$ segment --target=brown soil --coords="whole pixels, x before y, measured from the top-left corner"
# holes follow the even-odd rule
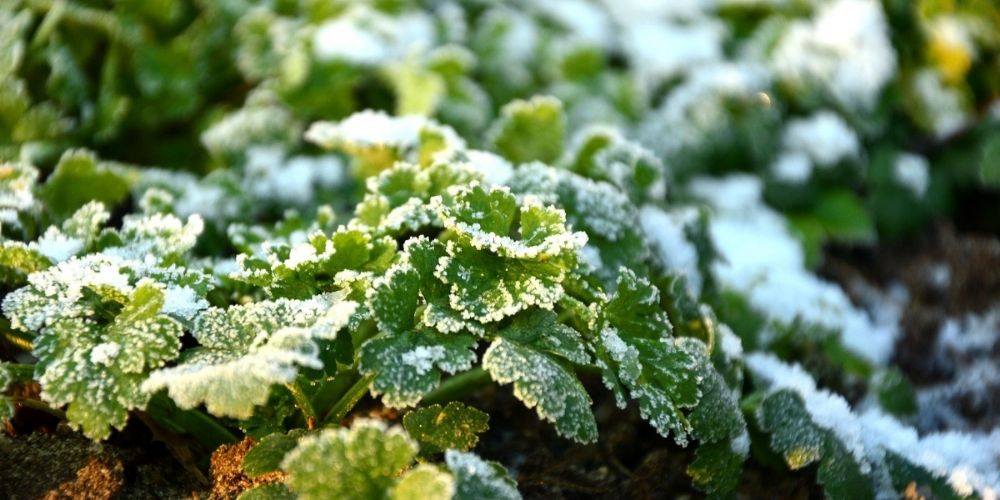
[[[52,433],[42,431],[11,437],[0,435],[0,497],[14,499],[58,498],[91,499],[165,499],[190,498],[200,487],[162,448],[149,445],[141,447],[125,448],[111,444],[95,443],[75,433],[61,429]]]
[[[212,488],[208,498],[212,500],[221,500],[235,498],[244,491],[254,487],[277,482],[283,479],[284,474],[280,472],[269,473],[253,478],[248,477],[243,471],[243,461],[245,456],[254,446],[255,440],[247,438],[240,442],[219,447],[212,455],[210,468],[212,480]]]

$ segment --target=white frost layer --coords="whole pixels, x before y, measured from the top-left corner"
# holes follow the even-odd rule
[[[318,122],[309,127],[305,135],[306,140],[325,147],[361,148],[384,147],[408,148],[419,144],[421,131],[427,129],[442,135],[447,149],[464,149],[465,143],[451,127],[441,125],[434,121],[421,116],[391,116],[383,111],[365,110],[353,114],[339,122]]]
[[[435,29],[432,18],[425,13],[416,11],[403,13],[396,16],[387,16],[366,6],[356,6],[341,16],[324,22],[315,31],[312,38],[314,55],[320,60],[342,60],[358,64],[373,65],[392,60],[397,60],[411,53],[417,53],[428,50],[433,46],[435,39]]]
[[[790,120],[785,129],[783,139],[784,145],[787,150],[806,154],[813,163],[818,166],[831,166],[842,160],[857,156],[860,150],[859,140],[856,134],[841,117],[831,111],[821,111],[807,118]]]
[[[907,153],[902,153],[897,156],[893,166],[893,172],[895,177],[899,184],[908,189],[918,198],[922,198],[926,192],[930,182],[930,169],[928,161],[921,156]]]
[[[838,395],[817,388],[814,379],[799,366],[786,364],[769,353],[751,353],[744,358],[747,368],[759,379],[769,386],[770,390],[790,389],[801,395],[813,421],[820,426],[835,433],[862,465],[883,462],[886,451],[891,451],[945,479],[961,495],[977,494],[984,498],[996,499],[1000,493],[1000,429],[989,433],[966,433],[952,432],[932,433],[921,438],[916,431],[877,409],[871,409],[859,415],[852,412],[846,401]]]
[[[700,296],[702,285],[702,278],[698,268],[698,256],[695,247],[687,238],[685,234],[685,226],[697,219],[697,211],[693,209],[684,209],[672,212],[668,212],[651,205],[647,205],[640,208],[639,220],[644,233],[654,249],[662,264],[670,270],[678,272],[686,277],[691,290],[696,296]]]
[[[726,31],[722,24],[714,22],[704,22],[688,24],[650,21],[638,17],[625,26],[622,35],[624,50],[640,78],[650,84],[656,84],[682,73],[693,65],[717,61],[722,58],[722,41]]]
[[[783,217],[761,202],[762,185],[760,179],[747,175],[734,175],[723,179],[697,179],[691,183],[692,192],[708,201],[716,211],[711,220],[710,233],[723,258],[714,265],[713,271],[723,286],[746,292],[754,308],[767,314],[771,319],[787,324],[798,318],[839,332],[841,341],[846,348],[875,364],[884,364],[891,355],[898,332],[898,325],[894,322],[878,322],[852,304],[844,291],[838,286],[818,278],[806,268],[804,254],[799,242],[790,232]]]
[[[868,110],[874,106],[883,87],[896,73],[896,55],[889,38],[889,30],[880,2],[873,0],[836,0],[821,4],[815,18],[810,21],[794,21],[775,46],[771,62],[774,71],[781,79],[805,86],[816,84],[823,85],[841,104],[857,109]]]

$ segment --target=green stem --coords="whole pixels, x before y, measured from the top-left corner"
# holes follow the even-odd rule
[[[443,403],[460,399],[485,386],[492,382],[490,375],[482,367],[477,367],[460,374],[450,377],[443,382],[434,390],[423,397],[421,401],[426,404],[430,404]]]
[[[42,401],[18,396],[11,396],[9,398],[12,403],[28,408],[44,412],[62,420],[66,420],[66,415],[64,411],[52,407]]]
[[[60,0],[28,0],[27,3],[31,9],[43,12],[48,12],[55,9],[60,9],[59,20],[65,20],[71,23],[101,31],[111,38],[120,41],[124,40],[124,33],[113,14],[109,12],[76,4],[70,4]]]
[[[340,422],[368,391],[371,383],[374,378],[374,373],[370,373],[357,380],[323,418],[325,425],[332,426],[337,426]]]
[[[285,386],[294,398],[296,405],[302,412],[306,419],[307,429],[311,430],[316,427],[317,419],[317,415],[313,406],[309,398],[305,393],[300,385],[296,382],[286,383]]]

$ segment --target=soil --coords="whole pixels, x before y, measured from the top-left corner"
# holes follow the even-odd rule
[[[909,296],[902,315],[902,331],[893,361],[912,381],[925,404],[931,400],[948,418],[922,412],[916,423],[923,433],[944,428],[989,429],[1000,427],[1000,403],[980,396],[991,381],[978,375],[978,390],[963,390],[962,378],[970,376],[969,367],[1000,363],[1000,343],[972,352],[955,352],[940,347],[943,327],[972,313],[987,318],[1000,304],[1000,239],[961,232],[942,223],[913,240],[868,248],[829,248],[819,274],[842,284],[859,306],[871,306],[872,289],[884,293],[904,286]],[[617,499],[704,498],[691,486],[685,470],[693,452],[659,436],[632,410],[621,412],[598,380],[584,380],[595,397],[594,407],[602,440],[596,445],[579,445],[559,437],[550,426],[514,399],[509,387],[490,387],[466,401],[491,414],[490,428],[475,450],[483,457],[503,463],[518,480],[519,488],[527,499]],[[280,477],[248,478],[241,471],[242,458],[253,444],[250,439],[218,449],[210,461],[211,485],[204,484],[178,464],[163,445],[154,441],[141,424],[133,424],[99,445],[57,426],[57,418],[22,408],[6,436],[0,435],[0,498],[213,498],[235,498],[242,490]],[[742,498],[823,498],[812,467],[791,475],[780,467],[768,468],[766,460],[754,460],[747,465],[738,496]],[[400,415],[366,400],[355,414],[399,422]],[[1000,394],[1000,377],[996,377],[994,392]]]

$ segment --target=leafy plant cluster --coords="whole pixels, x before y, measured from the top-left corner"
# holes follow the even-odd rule
[[[244,498],[519,498],[504,467],[472,453],[489,416],[459,401],[488,383],[503,386],[564,438],[587,444],[599,440],[589,379],[599,380],[621,410],[632,406],[661,436],[698,449],[687,471],[694,485],[714,497],[733,495],[746,460],[798,469],[818,463],[818,479],[829,497],[896,496],[911,486],[947,498],[994,493],[989,467],[961,462],[903,423],[915,404],[897,370],[858,351],[834,324],[782,312],[720,269],[721,207],[700,189],[706,176],[745,170],[756,175],[761,199],[784,212],[806,249],[796,286],[825,238],[864,242],[914,226],[965,183],[993,182],[997,119],[973,114],[1000,90],[989,67],[997,63],[1000,14],[986,1],[953,8],[943,3],[841,0],[832,7],[796,2],[786,6],[724,2],[703,12],[674,12],[645,29],[609,3],[570,2],[580,15],[604,21],[604,29],[584,26],[548,3],[274,2],[103,2],[20,0],[1,6],[1,118],[10,142],[0,151],[0,285],[4,290],[0,388],[37,380],[41,399],[0,395],[0,418],[12,419],[18,406],[43,408],[98,441],[138,419],[174,435],[191,437],[202,456],[242,435],[258,441],[243,463],[247,475],[280,478],[243,493]],[[722,27],[717,53],[676,63],[649,54],[659,34]],[[962,131],[954,139],[928,102],[908,103],[929,78],[939,83],[938,95],[961,95]],[[860,384],[877,397],[864,414],[822,387],[798,363],[835,384]],[[851,86],[851,64],[882,47],[893,66],[867,87]],[[875,30],[843,41],[820,29],[841,14],[869,15]],[[367,397],[404,412],[401,426],[360,418],[355,408]],[[794,64],[804,47],[818,47],[824,64],[804,69]],[[921,190],[891,172],[903,168],[926,173]],[[968,43],[954,41],[938,22],[967,27]],[[757,200],[752,212],[786,221]],[[680,69],[704,58],[703,69]]]

